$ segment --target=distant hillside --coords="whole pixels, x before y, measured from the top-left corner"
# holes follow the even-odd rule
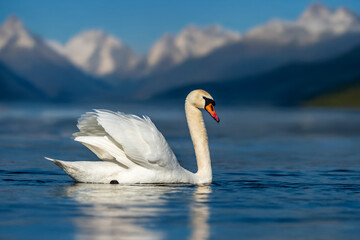
[[[183,98],[191,89],[202,88],[209,90],[216,98],[228,103],[246,104],[285,105],[297,105],[324,94],[335,91],[337,89],[347,87],[359,83],[360,77],[360,45],[354,49],[338,57],[326,61],[306,63],[298,63],[285,66],[269,72],[251,77],[199,84],[189,85],[169,91],[164,92],[156,96],[155,99],[165,99]]]
[[[45,97],[43,93],[28,81],[18,76],[9,69],[3,64],[0,61],[0,100],[4,99],[9,100],[24,100],[28,99],[37,100],[44,99]]]
[[[360,85],[359,84],[339,90],[319,96],[313,99],[312,99],[305,103],[306,106],[329,107],[335,107],[356,108],[360,108]],[[360,83],[360,79],[356,82]]]

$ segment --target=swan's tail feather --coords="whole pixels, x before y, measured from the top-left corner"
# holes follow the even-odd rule
[[[45,159],[50,161],[59,166],[58,164],[62,161],[60,160],[58,160],[47,157],[44,157]]]
[[[56,165],[58,166],[72,178],[76,181],[79,181],[76,178],[76,174],[80,172],[79,169],[75,168],[71,163],[73,162],[67,162],[50,158],[46,157],[44,158],[52,162]]]
[[[112,162],[94,161],[64,161],[48,158],[46,157],[44,158],[52,162],[58,166],[73,179],[78,182],[91,183],[110,183],[110,181],[116,179],[116,175],[124,171],[124,168]]]
[[[66,173],[67,172],[66,169],[67,168],[71,167],[68,165],[70,164],[65,164],[68,162],[63,161],[50,158],[46,157],[44,158],[52,162],[56,165],[63,169]],[[69,161],[68,163],[70,163]]]
[[[45,157],[44,158],[46,159],[53,162],[56,161],[58,160],[56,160],[51,158]]]

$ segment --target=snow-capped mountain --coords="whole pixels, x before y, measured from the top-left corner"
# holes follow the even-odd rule
[[[246,39],[265,41],[281,44],[293,42],[302,45],[313,44],[323,39],[336,36],[347,33],[356,32],[360,32],[360,19],[358,15],[350,10],[343,7],[333,10],[319,3],[314,3],[307,8],[295,22],[279,20],[273,20],[264,25],[255,28],[246,33],[245,38]]]
[[[11,43],[15,46],[16,46],[20,48],[25,48],[30,49],[34,47],[35,43],[35,41],[32,36],[28,33],[24,27],[22,22],[15,16],[10,16],[0,29],[0,51],[4,48],[9,44]]]
[[[344,7],[341,7],[333,11],[324,5],[317,3],[310,5],[310,6],[300,17],[296,22],[299,25],[307,29],[310,33],[317,34],[322,34],[326,33],[335,34],[342,34],[346,32],[360,31],[360,19],[358,15],[354,12]]]
[[[107,34],[101,30],[91,30],[89,31],[83,32],[70,39],[62,49],[60,44],[49,41],[49,43],[55,50],[64,55],[76,65],[86,72],[95,75],[101,76],[114,73],[115,72],[121,72],[125,74],[133,70],[141,58],[129,47],[113,36]]]
[[[67,60],[67,59],[50,48],[43,39],[27,30],[19,19],[12,15],[0,28],[0,61],[15,74],[27,81],[46,96],[51,99],[73,99],[77,97],[81,97],[81,94],[84,90],[89,92],[97,90],[100,85],[97,81],[86,75]],[[78,86],[81,86],[81,92],[78,87]]]
[[[188,59],[193,58],[201,57],[206,55],[215,49],[231,43],[237,42],[241,39],[241,35],[238,33],[224,29],[218,25],[212,25],[202,28],[198,27],[194,25],[190,25],[184,29],[178,34],[174,36],[169,34],[166,34],[155,43],[149,52],[147,59],[147,64],[148,68],[155,68],[160,65],[165,65],[170,66],[178,64]]]

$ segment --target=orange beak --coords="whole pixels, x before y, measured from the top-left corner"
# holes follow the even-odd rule
[[[214,107],[212,103],[209,103],[205,108],[205,109],[218,123],[220,120],[215,111]]]

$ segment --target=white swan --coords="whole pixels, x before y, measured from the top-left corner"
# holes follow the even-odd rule
[[[148,117],[144,116],[143,118],[133,115],[128,115],[123,113],[99,110],[82,115],[78,122],[78,127],[80,131],[74,134],[75,140],[82,143],[96,154],[102,161],[77,161],[73,162],[56,160],[48,158],[45,158],[53,162],[61,168],[71,177],[77,182],[98,183],[118,183],[123,184],[146,183],[182,183],[203,184],[212,182],[212,170],[207,135],[201,111],[198,109],[204,109],[209,112],[214,119],[219,123],[219,119],[215,112],[214,107],[215,103],[210,94],[203,90],[195,90],[189,93],[185,101],[185,109],[187,121],[195,151],[196,158],[198,167],[198,171],[194,174],[181,167],[171,149],[163,136]]]

